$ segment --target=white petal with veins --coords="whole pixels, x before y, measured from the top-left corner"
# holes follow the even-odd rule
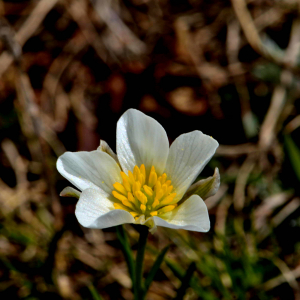
[[[147,116],[141,112],[133,109],[130,109],[124,113],[118,122],[117,127],[117,153],[120,164],[125,172],[132,171],[135,165],[139,166],[144,163],[148,175],[152,165],[155,166],[157,172],[160,176],[164,170],[169,151],[169,142],[165,130],[157,121],[152,118]]]
[[[91,152],[67,152],[60,156],[57,162],[57,168],[61,175],[67,179],[79,189],[82,191],[88,188],[92,188],[100,190],[107,195],[111,195],[114,183],[121,180],[120,171],[121,171],[115,160],[106,153],[99,151],[93,151]]]
[[[182,229],[201,232],[205,232],[209,231],[210,227],[210,222],[207,208],[203,200],[197,195],[193,195],[183,203],[173,210],[158,217],[157,216],[153,217],[155,223],[158,226],[166,227],[176,229]]]
[[[114,209],[113,204],[110,200],[106,198],[98,191],[94,189],[87,189],[82,192],[79,200],[76,206],[75,214],[80,224],[85,227],[90,228],[96,228],[100,229],[115,226],[126,223],[133,223],[134,219],[128,211],[118,209]]]
[[[211,137],[202,133],[201,131],[194,131],[189,133],[180,135],[171,145],[167,162],[165,171],[172,183],[177,194],[175,199],[180,200],[186,191],[206,165],[213,155],[218,146],[218,142]]]

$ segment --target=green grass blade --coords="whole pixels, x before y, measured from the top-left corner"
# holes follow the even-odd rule
[[[132,281],[133,286],[135,282],[135,264],[133,256],[129,242],[128,238],[126,234],[122,225],[118,225],[120,226],[116,226],[116,230],[117,236],[120,242],[123,254],[125,258],[128,268],[129,273]]]
[[[95,285],[90,284],[88,287],[89,290],[93,298],[93,300],[103,300],[102,298],[98,293],[95,287],[93,286]]]
[[[177,294],[176,298],[173,300],[181,300],[183,299],[187,289],[190,285],[190,282],[194,272],[196,270],[196,266],[195,262],[192,262],[188,268],[183,278],[182,277],[182,282],[181,286],[178,291]]]
[[[154,278],[162,263],[164,259],[164,257],[168,250],[170,246],[171,245],[169,245],[165,247],[158,256],[151,269],[145,281],[145,293],[147,292]]]
[[[287,152],[291,162],[292,166],[297,177],[300,182],[300,150],[297,146],[293,140],[290,135],[284,135],[284,140]]]

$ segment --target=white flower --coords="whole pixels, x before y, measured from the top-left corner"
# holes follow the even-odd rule
[[[180,135],[172,144],[170,148],[166,132],[157,121],[134,109],[130,109],[122,115],[117,125],[117,156],[105,142],[101,141],[100,147],[96,150],[91,152],[66,152],[57,160],[57,168],[60,173],[82,192],[69,187],[60,194],[64,196],[75,196],[79,197],[75,213],[80,224],[85,227],[92,228],[106,228],[126,223],[145,224],[154,231],[158,226],[204,232],[208,232],[210,224],[207,208],[203,200],[216,192],[219,186],[219,174],[217,168],[214,176],[191,185],[214,154],[218,145],[217,141],[199,131],[195,131]]]

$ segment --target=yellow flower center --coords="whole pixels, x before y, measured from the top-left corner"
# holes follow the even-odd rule
[[[167,180],[167,174],[165,173],[158,177],[153,165],[147,178],[147,176],[144,164],[139,167],[135,166],[132,173],[130,170],[127,175],[121,171],[122,183],[117,182],[113,184],[115,191],[112,192],[113,196],[117,199],[114,205],[115,209],[122,209],[128,211],[137,220],[142,215],[144,215],[146,219],[152,216],[158,216],[174,209],[177,205],[174,199],[177,193],[172,193],[173,187],[171,184],[171,180]]]

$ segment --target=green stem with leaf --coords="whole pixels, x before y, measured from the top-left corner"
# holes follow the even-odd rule
[[[140,235],[138,243],[138,248],[136,258],[134,261],[131,248],[125,231],[124,230],[123,226],[117,226],[116,229],[117,235],[121,245],[121,248],[125,258],[133,285],[134,299],[137,300],[141,300],[145,299],[148,290],[156,274],[160,267],[169,248],[169,246],[165,247],[159,254],[156,259],[148,274],[147,278],[143,281],[143,269],[144,255],[146,247],[148,235],[148,227],[144,226],[140,226]]]
[[[139,236],[138,247],[135,269],[135,277],[134,296],[135,300],[142,300],[144,297],[143,273],[143,266],[144,256],[148,235],[149,231],[147,226],[141,226],[140,237]]]

